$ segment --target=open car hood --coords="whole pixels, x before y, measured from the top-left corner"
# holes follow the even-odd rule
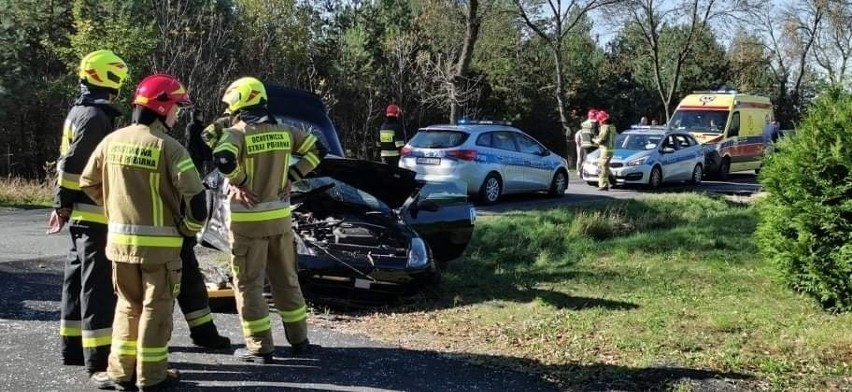
[[[398,208],[404,205],[407,199],[415,193],[419,187],[418,183],[415,179],[416,173],[409,170],[377,162],[333,157],[328,156],[309,177],[330,177],[359,189],[377,198],[391,208]]]

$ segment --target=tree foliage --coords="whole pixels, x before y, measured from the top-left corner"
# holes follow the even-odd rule
[[[848,28],[842,21],[850,12],[848,2],[782,2],[744,17],[748,30],[732,37],[720,33],[739,30],[717,24],[745,8],[745,0],[731,2],[683,0],[668,3],[634,0],[633,5],[648,5],[648,15],[625,12],[626,0],[492,0],[466,1],[444,0],[309,1],[301,0],[74,0],[68,1],[0,0],[0,174],[42,176],[45,163],[56,159],[62,121],[77,92],[76,67],[80,57],[94,49],[110,48],[129,62],[130,78],[117,104],[129,113],[129,101],[137,81],[153,72],[167,72],[182,78],[195,102],[209,118],[220,113],[222,88],[239,76],[252,75],[268,82],[304,88],[320,95],[329,108],[345,148],[356,157],[373,157],[374,133],[389,102],[400,104],[408,138],[421,126],[450,122],[460,116],[509,119],[556,151],[570,156],[564,134],[577,125],[589,107],[607,108],[618,129],[624,129],[644,115],[664,122],[674,103],[691,90],[728,86],[771,96],[783,126],[790,128],[822,85],[847,86]],[[617,32],[614,40],[604,47],[596,38],[603,29]],[[659,16],[653,28],[639,15]]]
[[[821,97],[809,112],[792,138],[782,141],[774,154],[767,159],[760,179],[768,195],[760,204],[760,221],[757,232],[758,244],[763,255],[777,265],[786,284],[796,290],[815,298],[825,308],[841,311],[852,311],[852,204],[852,108],[852,95],[833,90]]]

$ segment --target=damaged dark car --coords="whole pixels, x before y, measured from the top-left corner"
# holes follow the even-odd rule
[[[300,279],[306,297],[331,301],[337,298],[350,298],[360,293],[394,297],[415,292],[422,286],[437,283],[446,264],[462,255],[471,237],[476,216],[461,184],[419,182],[412,171],[375,162],[343,158],[343,152],[335,129],[326,113],[325,107],[317,96],[300,90],[268,85],[269,111],[279,123],[310,130],[331,152],[309,177],[291,185],[290,200]],[[227,184],[222,175],[215,171],[205,178],[211,217],[199,238],[201,245],[229,253]],[[206,273],[211,298],[233,296],[227,269],[222,267],[217,274]]]

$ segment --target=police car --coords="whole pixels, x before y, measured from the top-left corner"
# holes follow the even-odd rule
[[[670,130],[663,126],[635,126],[616,136],[615,147],[610,165],[611,172],[616,184],[643,184],[655,189],[665,182],[688,181],[694,184],[700,184],[704,175],[704,148],[689,132]],[[597,186],[599,172],[598,165],[599,149],[588,155],[582,167],[582,179],[592,186]]]
[[[416,135],[402,148],[399,166],[417,172],[416,178],[423,181],[460,182],[470,195],[476,195],[482,204],[493,204],[504,194],[535,192],[544,191],[555,198],[564,195],[568,185],[567,160],[549,150],[533,138],[507,122],[493,121],[462,121],[455,125],[434,125],[419,129]]]

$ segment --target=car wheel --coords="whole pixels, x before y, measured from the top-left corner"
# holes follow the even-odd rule
[[[662,185],[663,181],[663,177],[662,172],[660,166],[654,166],[650,174],[648,184],[651,189],[657,189]]]
[[[484,180],[479,192],[479,198],[481,203],[485,205],[490,205],[496,202],[499,198],[502,192],[502,185],[498,176],[494,173],[490,173]]]
[[[550,186],[549,191],[549,196],[554,197],[559,197],[564,196],[566,190],[568,186],[568,177],[565,171],[560,170],[555,173]]]
[[[702,182],[704,174],[702,165],[697,163],[693,170],[691,179],[690,183],[694,185],[698,185]]]
[[[725,181],[729,178],[730,170],[730,162],[729,158],[724,158],[721,163],[719,168],[718,175],[719,180]]]

